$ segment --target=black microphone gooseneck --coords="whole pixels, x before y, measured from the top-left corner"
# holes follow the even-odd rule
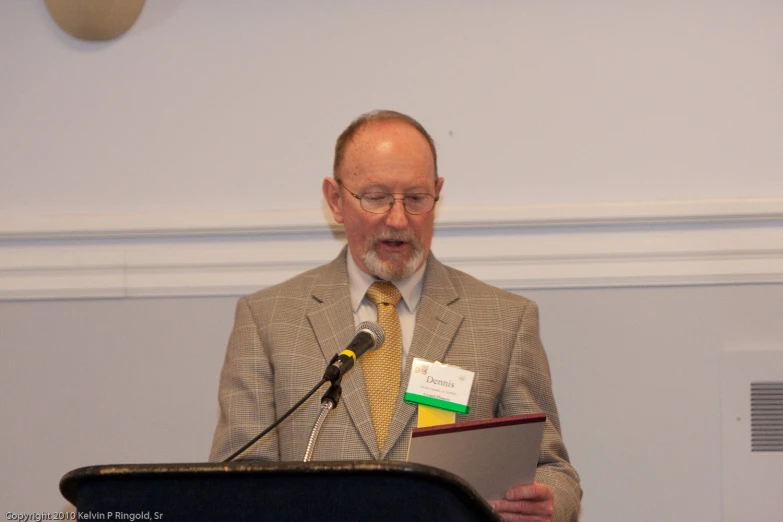
[[[322,405],[328,402],[329,406],[325,413],[322,406],[322,416],[338,404],[341,393],[340,383],[342,378],[354,365],[356,360],[365,353],[381,346],[384,342],[385,334],[382,328],[376,323],[367,321],[359,324],[357,331],[347,348],[333,357],[322,378],[319,383],[291,408],[272,424],[230,456],[223,460],[224,463],[232,461],[244,452],[288,417],[305,402],[327,381],[333,384],[322,399]],[[323,421],[319,416],[321,422],[316,424],[319,428]],[[313,450],[308,446],[308,454]],[[311,433],[311,438],[314,443],[314,438]],[[317,431],[313,434],[317,437]]]

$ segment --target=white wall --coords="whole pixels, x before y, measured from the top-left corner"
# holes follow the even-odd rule
[[[52,23],[42,2],[11,0],[0,5],[1,124],[0,129],[0,211],[15,213],[87,213],[256,210],[315,208],[320,200],[318,179],[330,172],[332,140],[356,114],[377,107],[397,108],[415,115],[431,130],[440,146],[447,203],[526,203],[756,197],[782,194],[783,72],[781,65],[783,6],[779,1],[593,1],[396,2],[386,5],[357,1],[279,3],[266,1],[148,0],[135,27],[112,43],[77,43]]]
[[[585,484],[585,520],[719,521],[727,482],[721,479],[720,353],[736,349],[783,350],[779,313],[783,278],[783,3],[771,1],[591,2],[396,2],[385,7],[368,2],[228,2],[149,0],[135,26],[117,41],[101,44],[74,41],[53,25],[42,2],[14,0],[0,3],[0,301],[0,512],[58,509],[62,502],[55,485],[65,471],[81,465],[115,462],[194,461],[205,459],[214,425],[217,378],[236,295],[273,283],[334,256],[343,239],[321,212],[320,178],[330,172],[332,141],[353,116],[375,107],[409,111],[431,130],[439,145],[441,173],[447,180],[434,249],[442,260],[539,302],[567,443]]]

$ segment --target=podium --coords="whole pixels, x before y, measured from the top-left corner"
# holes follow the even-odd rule
[[[60,489],[64,497],[78,508],[78,520],[92,520],[235,521],[360,521],[429,522],[444,520],[459,522],[498,521],[488,504],[461,478],[440,469],[412,463],[389,461],[288,462],[280,463],[241,461],[232,463],[110,465],[79,468],[68,473],[60,480]]]

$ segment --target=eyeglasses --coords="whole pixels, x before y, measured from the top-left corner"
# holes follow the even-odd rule
[[[406,194],[402,197],[395,197],[395,194],[375,191],[366,192],[360,195],[354,193],[350,190],[338,178],[337,183],[347,191],[354,197],[360,201],[360,205],[362,209],[368,212],[376,214],[383,214],[389,211],[397,200],[402,200],[405,211],[413,215],[426,214],[433,210],[435,203],[439,200],[439,196],[435,196],[426,192]]]

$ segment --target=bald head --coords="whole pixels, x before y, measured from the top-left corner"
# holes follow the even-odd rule
[[[434,176],[437,180],[438,175],[437,168],[437,154],[435,145],[433,139],[420,123],[413,118],[400,112],[388,110],[378,110],[362,114],[357,118],[341,133],[336,142],[333,170],[333,175],[335,179],[341,179],[347,148],[357,134],[366,127],[374,124],[386,122],[398,122],[409,126],[413,128],[426,140],[432,156]]]

